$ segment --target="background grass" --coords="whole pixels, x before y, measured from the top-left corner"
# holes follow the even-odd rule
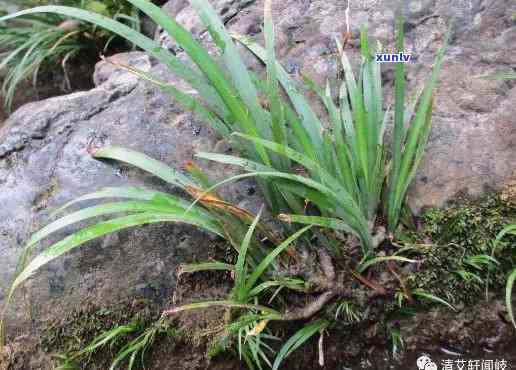
[[[66,86],[69,90],[71,83],[66,67],[80,57],[84,59],[94,59],[111,48],[120,48],[121,39],[116,39],[115,35],[93,25],[68,18],[57,14],[47,13],[10,21],[0,24],[0,70],[4,70],[2,92],[5,107],[10,110],[15,93],[21,82],[31,78],[34,86],[38,84],[38,77],[41,70],[55,70],[60,68],[65,77]],[[94,12],[121,21],[137,30],[141,27],[137,10],[126,2],[121,0],[98,1],[94,0],[65,0],[61,1],[43,0],[17,0],[9,3],[9,8],[0,2],[0,12],[8,13],[11,9],[22,9],[42,5],[57,4],[71,6]],[[124,48],[131,48],[130,43]]]

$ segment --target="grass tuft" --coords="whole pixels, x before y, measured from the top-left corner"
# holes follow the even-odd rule
[[[115,38],[113,34],[90,24],[70,19],[65,16],[51,13],[46,13],[0,23],[0,70],[5,70],[5,78],[3,79],[2,92],[5,107],[10,110],[15,93],[21,82],[32,77],[33,85],[37,84],[39,71],[54,69],[58,66],[62,67],[66,83],[70,84],[66,69],[67,64],[80,57],[91,56],[95,57],[104,52],[112,45]],[[138,31],[140,21],[136,10],[125,2],[116,0],[101,1],[68,0],[59,3],[80,8],[123,22]],[[26,1],[16,1],[12,5],[23,9],[31,6],[57,3],[51,0],[41,1],[30,0]]]

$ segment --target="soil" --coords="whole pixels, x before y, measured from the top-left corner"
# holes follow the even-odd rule
[[[483,302],[467,307],[461,313],[453,313],[444,309],[421,310],[413,319],[401,319],[396,323],[402,330],[406,348],[394,355],[379,322],[331,329],[324,338],[324,369],[333,370],[360,369],[383,370],[388,369],[415,370],[417,358],[426,354],[437,364],[449,360],[505,360],[511,365],[516,363],[516,336],[513,328],[504,324],[493,331],[496,326],[493,322],[493,307],[498,315],[501,304],[492,299],[488,305]],[[117,306],[101,308],[90,302],[58,325],[51,324],[39,339],[29,336],[20,337],[10,343],[0,354],[0,370],[51,370],[56,364],[56,354],[63,353],[65,348],[80,349],[85,338],[91,339],[95,330],[88,332],[88,325],[95,325],[97,333],[108,328],[119,320],[125,323],[135,314],[143,315],[149,323],[157,318],[161,311],[151,303],[136,299],[131,302],[122,302]],[[182,315],[173,321],[173,325],[186,328],[181,335],[159,335],[146,355],[145,370],[232,370],[247,369],[236,356],[226,353],[211,359],[206,354],[209,349],[209,333],[223,321],[223,311],[205,310]],[[180,297],[176,296],[182,303],[208,298],[213,299],[224,297],[228,290],[230,281],[229,275],[221,278],[212,273],[198,273],[182,280],[178,289]],[[295,351],[280,369],[286,370],[306,370],[319,369],[318,336],[304,344],[301,350]],[[122,343],[113,348],[99,351],[82,364],[81,369],[106,370]],[[464,343],[472,340],[469,348],[460,350],[445,343],[438,332],[444,328],[450,329],[443,335],[460,337]],[[273,327],[274,334],[292,335],[303,323]],[[73,330],[79,330],[81,337],[74,337]]]

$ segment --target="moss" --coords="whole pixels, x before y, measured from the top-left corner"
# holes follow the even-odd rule
[[[516,205],[510,202],[503,200],[499,194],[493,194],[477,200],[463,200],[452,205],[446,209],[429,211],[423,217],[426,226],[423,231],[425,235],[430,236],[437,244],[457,244],[479,253],[490,251],[491,242],[496,236],[499,231],[510,222],[516,220]]]
[[[128,325],[132,326],[136,329],[129,334],[122,335],[111,345],[98,350],[93,354],[85,357],[81,364],[82,368],[95,369],[109,368],[118,351],[126,344],[157,324],[161,310],[143,298],[130,301],[125,301],[109,307],[101,307],[91,302],[85,302],[61,319],[48,323],[41,336],[40,347],[44,352],[68,355],[83,349],[95,338],[104,332],[117,327]],[[155,342],[166,340],[168,344],[173,343],[177,344],[192,343],[187,332],[170,321],[160,321]]]
[[[45,329],[42,335],[41,340],[42,349],[46,351],[53,351],[57,349],[61,351],[72,352],[80,349],[101,332],[110,329],[116,325],[131,323],[142,325],[147,321],[144,314],[138,309],[137,305],[123,301],[114,307],[104,308],[98,306],[92,302],[85,302],[61,319],[50,322]]]
[[[419,270],[409,276],[408,282],[412,288],[419,288],[455,303],[471,303],[477,300],[485,288],[485,281],[489,281],[489,285],[493,290],[500,291],[504,283],[508,272],[516,263],[516,252],[510,246],[515,244],[516,237],[509,237],[501,244],[500,252],[495,255],[500,264],[489,272],[487,268],[477,269],[467,263],[469,257],[480,255],[490,255],[492,250],[493,242],[500,230],[509,223],[516,221],[516,205],[506,200],[499,194],[493,194],[477,199],[460,199],[443,209],[432,209],[423,214],[421,218],[423,227],[416,233],[412,233],[412,238],[426,245],[418,249],[423,256],[424,261]],[[475,274],[478,279],[469,274]]]

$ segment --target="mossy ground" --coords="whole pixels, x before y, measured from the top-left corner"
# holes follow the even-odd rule
[[[112,360],[120,349],[128,342],[144,332],[147,328],[151,327],[159,318],[159,307],[144,299],[136,299],[124,302],[108,307],[103,307],[93,302],[84,302],[81,307],[71,312],[66,316],[49,323],[42,333],[40,340],[40,347],[45,352],[65,355],[75,353],[85,347],[98,335],[115,327],[125,325],[135,326],[136,330],[129,334],[120,336],[114,343],[99,350],[95,354],[81,357],[81,368],[88,369],[109,369]],[[157,340],[173,339],[172,343],[182,344],[188,342],[188,337],[186,333],[172,325],[162,325],[157,336]],[[56,358],[55,364],[60,363]]]
[[[508,271],[516,265],[516,237],[508,238],[501,243],[495,256],[500,264],[492,269],[478,269],[466,262],[471,256],[490,255],[496,235],[505,225],[516,220],[516,204],[503,194],[490,194],[475,200],[461,198],[441,209],[430,209],[416,219],[416,229],[405,232],[402,238],[403,246],[411,246],[410,254],[422,262],[415,265],[408,265],[397,271],[405,282],[407,290],[419,289],[446,300],[455,306],[462,308],[462,314],[469,315],[468,311],[479,310],[473,305],[485,298],[486,285],[490,292],[489,299],[494,300],[496,295],[501,296]],[[72,353],[81,349],[99,334],[116,326],[131,324],[138,325],[139,331],[123,337],[113,345],[84,358],[82,369],[107,369],[118,350],[127,342],[155,323],[164,307],[144,300],[134,299],[108,308],[96,303],[87,302],[67,316],[48,324],[40,337],[38,348],[49,353]],[[432,315],[429,310],[431,302],[417,301],[400,309],[393,294],[370,302],[351,302],[360,318],[354,324],[344,318],[330,329],[327,338],[329,348],[339,348],[333,355],[336,359],[344,353],[349,359],[368,351],[368,347],[383,342],[391,349],[396,335],[407,335],[407,328],[414,326],[414,320],[410,318],[405,326],[398,321],[408,313],[412,315]],[[226,358],[221,361],[211,361],[207,355],[212,340],[223,320],[223,311],[199,312],[172,321],[161,331],[145,357],[148,368],[236,369],[240,366],[237,361]],[[211,298],[221,298],[227,295],[232,282],[229,274],[200,273],[180,280],[174,298],[182,303]],[[368,277],[379,282],[398,282],[391,277],[387,279],[381,277],[390,275],[386,268],[379,265]],[[287,337],[296,330],[296,323],[272,327],[276,335]],[[317,358],[317,352],[311,349],[304,352],[297,361],[307,361],[307,357]],[[444,321],[462,320],[459,315],[448,312]],[[337,304],[328,307],[322,315],[334,316]],[[217,257],[231,259],[223,248],[218,247]],[[366,287],[357,284],[357,297]],[[346,347],[331,345],[340,341],[346,343]],[[420,339],[407,339],[409,343],[421,343]],[[479,278],[471,278],[459,271],[465,271]],[[495,313],[487,322],[491,323],[497,318]],[[177,361],[182,364],[172,367],[171,361]],[[446,332],[448,336],[454,337],[456,333]],[[306,368],[291,365],[287,368]],[[471,334],[467,340],[474,343]],[[385,246],[386,251],[395,246]],[[314,342],[307,346],[316,347]]]
[[[516,203],[509,200],[502,194],[492,194],[478,199],[459,199],[445,208],[429,210],[422,215],[420,229],[410,235],[415,241],[423,244],[418,250],[424,260],[418,271],[408,276],[407,281],[411,288],[419,288],[443,298],[452,303],[461,303],[470,304],[478,300],[486,288],[486,283],[491,291],[502,291],[508,273],[516,264],[516,237],[510,235],[499,243],[495,257],[500,264],[492,269],[484,268],[479,270],[467,262],[473,257],[480,255],[491,255],[494,242],[497,235],[506,225],[516,220]],[[481,281],[469,274],[475,274]]]

